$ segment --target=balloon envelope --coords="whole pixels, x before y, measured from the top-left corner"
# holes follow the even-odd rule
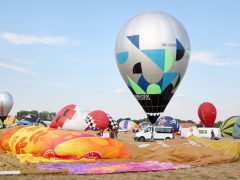
[[[74,105],[75,104],[71,104],[69,105],[64,107],[54,116],[50,125],[51,128],[59,128],[71,130],[85,130],[87,127],[87,125],[84,119],[83,118],[78,106]]]
[[[233,138],[238,139],[240,139],[240,118],[239,116],[235,124],[234,123],[233,131],[233,135],[232,133]]]
[[[169,116],[162,116],[164,117],[159,117],[155,123],[155,126],[159,126],[172,127],[175,132],[178,132],[180,127],[179,122],[175,119]]]
[[[156,121],[160,114],[160,112],[163,112],[176,90],[185,73],[188,63],[190,55],[190,42],[187,34],[182,24],[173,17],[167,14],[158,12],[147,12],[139,15],[133,18],[123,26],[117,38],[115,51],[118,68],[125,82],[146,113],[152,124]]]
[[[139,128],[139,125],[138,125],[134,122],[130,120],[122,120],[119,124],[119,128],[123,130],[131,131],[132,129]]]
[[[7,92],[0,92],[0,117],[6,117],[12,108],[13,104],[13,98],[11,94]]]
[[[118,122],[109,115],[108,115],[110,119],[109,118],[109,123],[107,129],[108,131],[113,130],[119,129],[118,128]]]
[[[231,137],[233,133],[233,128],[238,119],[240,119],[240,116],[234,116],[232,117],[231,117],[222,122],[221,126],[220,127],[221,135],[224,137],[229,137],[229,136]]]
[[[212,103],[208,102],[205,102],[201,104],[198,109],[198,115],[201,121],[204,125],[208,127],[212,127],[214,124],[216,118],[217,112],[215,107]]]
[[[108,127],[110,119],[110,116],[103,111],[101,110],[97,110],[90,112],[86,118],[85,119],[85,120],[88,125],[87,131],[88,130],[96,131],[100,130],[104,130]]]
[[[144,121],[140,123],[139,126],[141,128],[145,128],[153,126],[152,125],[152,123],[145,121]]]

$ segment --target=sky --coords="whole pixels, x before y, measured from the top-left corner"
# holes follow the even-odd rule
[[[0,1],[0,91],[8,91],[14,97],[14,105],[10,113],[12,115],[21,110],[32,110],[56,112],[65,106],[72,103],[78,105],[81,111],[88,111],[100,109],[108,113],[115,119],[129,117],[133,119],[146,118],[145,113],[125,84],[118,70],[115,58],[115,44],[116,38],[122,26],[131,18],[141,13],[149,11],[159,11],[167,13],[178,19],[184,26],[189,36],[191,44],[191,55],[188,68],[184,77],[175,94],[162,115],[167,115],[185,120],[189,119],[199,122],[197,111],[200,104],[206,101],[212,102],[217,107],[217,121],[226,119],[231,116],[240,114],[240,34],[239,12],[240,1],[228,0],[203,0],[199,1],[185,0],[173,0],[169,1],[159,0],[123,0],[119,1],[105,0],[71,0],[67,1],[61,0],[43,0],[39,1],[23,0]]]

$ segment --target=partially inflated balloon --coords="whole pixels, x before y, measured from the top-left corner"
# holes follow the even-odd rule
[[[159,117],[155,123],[155,126],[159,126],[172,127],[174,131],[174,132],[178,132],[180,127],[179,122],[175,119],[169,116],[162,116],[164,117]]]
[[[3,122],[5,120],[8,114],[12,108],[13,104],[13,98],[10,93],[6,92],[0,92],[0,118]]]
[[[234,116],[232,117],[231,117],[222,122],[221,126],[220,127],[221,135],[224,137],[232,136],[233,132],[233,128],[238,119],[240,119],[240,116]]]
[[[217,112],[215,107],[212,103],[206,102],[205,102],[201,104],[198,109],[198,115],[200,119],[203,124],[204,125],[208,127],[212,127],[214,124],[216,118]]]
[[[86,118],[85,119],[85,120],[88,125],[87,130],[97,131],[100,130],[104,130],[108,127],[110,119],[111,119],[111,117],[103,111],[101,110],[97,110],[90,112]]]
[[[114,119],[108,114],[109,118],[109,122],[108,126],[106,130],[110,131],[111,130],[116,130],[120,127],[118,127],[118,122]]]
[[[78,106],[74,105],[75,104],[71,104],[69,105],[64,107],[54,116],[50,125],[51,128],[59,128],[71,130],[85,130],[87,127],[87,125],[84,119],[83,118]]]
[[[131,120],[122,120],[119,124],[119,128],[123,130],[131,131],[131,130],[139,128],[140,126]]]
[[[133,18],[123,26],[117,38],[115,51],[118,68],[124,80],[135,97],[145,111],[151,123],[154,123],[159,116],[165,109],[168,103],[172,97],[185,73],[188,63],[190,55],[190,44],[188,36],[182,24],[173,17],[167,14],[158,12],[150,12],[141,14]]]

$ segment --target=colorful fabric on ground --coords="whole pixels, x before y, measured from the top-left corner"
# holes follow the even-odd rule
[[[84,164],[78,163],[60,163],[42,164],[38,164],[37,167],[38,168],[42,170],[55,170],[68,169],[69,173],[72,174],[107,174],[125,172],[155,171],[167,170],[171,170],[189,168],[192,166],[188,165],[173,165],[172,163],[168,162],[148,161],[144,161],[146,162],[124,162],[106,163],[100,162]]]
[[[199,138],[194,136],[192,136],[188,139],[191,139],[197,142],[202,144],[207,147],[209,147],[213,149],[218,150],[224,153],[225,154],[229,155],[233,155],[234,159],[236,160],[240,160],[240,141],[232,139],[227,139],[229,138],[219,140],[215,140]]]
[[[122,158],[130,156],[125,145],[122,143],[110,138],[106,138],[96,137],[92,135],[88,134],[83,134],[77,131],[54,129],[36,126],[17,126],[6,131],[2,136],[0,142],[1,146],[5,151],[20,155],[18,156],[20,160],[30,162],[38,162],[42,160],[40,159],[45,159],[44,163],[48,160],[52,161],[59,160],[71,161],[78,160],[96,160],[102,158],[106,159],[117,158]]]
[[[17,124],[15,123],[19,121],[14,117],[15,116],[8,115],[6,119],[4,120],[4,124],[7,126],[14,126]],[[0,121],[0,126],[2,126],[2,121]]]

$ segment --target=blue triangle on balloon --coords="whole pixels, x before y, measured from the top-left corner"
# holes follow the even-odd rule
[[[122,53],[118,53],[116,54],[117,60],[119,64],[123,64],[126,63],[127,59],[128,61],[128,54],[129,56],[128,52],[120,52]]]
[[[131,42],[133,45],[139,49],[139,35],[134,35],[132,36],[127,36],[127,37]]]
[[[177,61],[181,60],[184,55],[185,51],[185,49],[181,43],[177,38],[176,41],[176,61]]]
[[[168,73],[164,73],[163,77],[159,83],[157,84],[161,84],[160,85],[163,92],[167,87],[179,74],[180,73],[170,72]]]
[[[149,58],[162,70],[164,70],[165,60],[165,50],[163,49],[150,49],[148,50],[142,50],[143,53]]]
[[[137,84],[145,91],[147,91],[147,87],[148,87],[150,83],[145,79],[143,75],[139,78],[139,79]]]
[[[180,50],[185,50],[185,49],[178,39],[176,39],[176,48]]]

